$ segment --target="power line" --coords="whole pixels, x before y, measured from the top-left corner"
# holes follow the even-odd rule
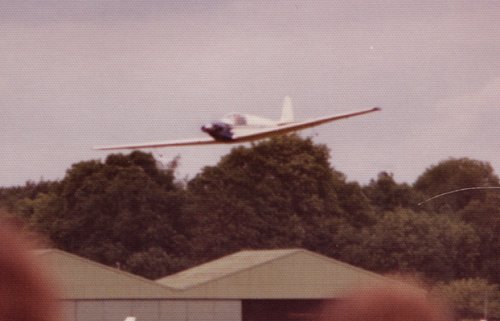
[[[420,206],[425,203],[427,202],[443,196],[464,191],[472,190],[491,189],[500,189],[500,186],[484,186],[480,187],[471,187],[458,189],[450,191],[436,195],[423,201],[417,204]]]

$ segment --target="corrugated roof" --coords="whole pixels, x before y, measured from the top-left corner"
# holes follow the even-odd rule
[[[249,250],[241,251],[201,265],[166,277],[158,280],[159,283],[178,289],[186,289],[198,285],[219,279],[232,274],[241,272],[245,270],[294,253],[301,249],[285,249],[283,250]]]
[[[242,251],[179,273],[157,280],[160,284],[183,290],[178,297],[187,298],[254,299],[315,299],[341,297],[345,292],[357,287],[379,285],[385,282],[394,282],[378,274],[302,249],[289,249],[283,250]]]
[[[36,252],[50,269],[59,282],[63,291],[63,299],[236,299],[319,299],[340,297],[354,288],[380,285],[385,282],[394,282],[382,276],[318,254],[302,249],[268,250],[242,251],[179,273],[166,277],[154,282],[135,275],[100,264],[60,250],[51,249]]]
[[[165,285],[116,269],[107,266],[57,249],[37,250],[36,254],[46,265],[48,270],[58,282],[62,292],[63,299],[144,299],[175,298],[178,291]]]

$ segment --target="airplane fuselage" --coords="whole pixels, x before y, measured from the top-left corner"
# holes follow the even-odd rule
[[[258,130],[273,128],[282,124],[273,120],[253,115],[232,113],[223,117],[221,120],[202,125],[201,130],[209,135],[218,141],[225,142],[229,142],[233,140],[233,136],[236,134],[240,135],[248,133],[252,133]]]

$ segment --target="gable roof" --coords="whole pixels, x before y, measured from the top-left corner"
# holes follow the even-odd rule
[[[302,249],[286,249],[284,250],[268,250],[242,251],[161,279],[157,280],[158,283],[181,290],[178,296],[188,298],[262,299],[315,299],[340,297],[347,291],[356,287],[367,286],[374,286],[393,281],[375,273],[355,267],[337,260]]]
[[[58,249],[36,250],[36,254],[46,266],[48,270],[58,283],[61,291],[63,299],[136,299],[171,298],[176,297],[177,290],[157,283],[130,273],[113,268],[107,266]]]
[[[174,288],[183,290],[206,283],[214,281],[258,266],[294,253],[301,250],[293,249],[279,250],[241,251],[187,270],[168,276],[156,281]]]

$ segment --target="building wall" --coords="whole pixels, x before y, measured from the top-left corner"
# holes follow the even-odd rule
[[[237,300],[66,300],[64,303],[64,321],[122,321],[128,316],[132,316],[137,317],[137,321],[241,321],[242,317],[242,312],[241,301]]]

